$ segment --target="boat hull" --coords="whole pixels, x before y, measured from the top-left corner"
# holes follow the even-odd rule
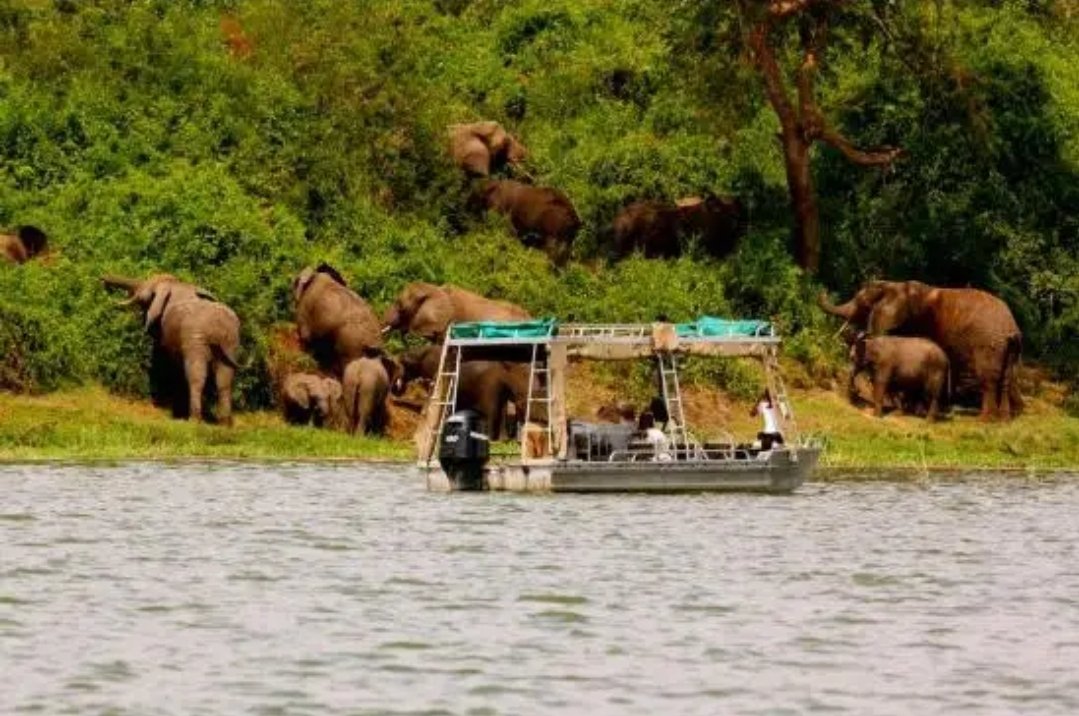
[[[658,493],[752,491],[775,493],[789,493],[805,482],[816,466],[821,451],[818,446],[778,449],[750,459],[726,460],[693,460],[662,462],[644,461],[626,462],[546,461],[492,463],[485,466],[479,489],[492,491],[601,493],[606,492],[654,492]],[[455,491],[466,489],[455,484],[438,465],[419,467],[426,479],[428,489],[435,491]]]

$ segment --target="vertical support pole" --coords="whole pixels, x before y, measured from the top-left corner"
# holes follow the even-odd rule
[[[568,365],[567,348],[565,344],[555,342],[548,344],[548,389],[551,402],[548,417],[553,443],[550,447],[552,455],[560,459],[565,459],[567,454],[567,423],[566,386],[566,373]]]

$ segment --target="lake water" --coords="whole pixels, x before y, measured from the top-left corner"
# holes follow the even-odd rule
[[[1079,714],[1079,476],[1037,480],[1013,476],[915,484],[868,482],[806,485],[793,496],[540,496],[428,494],[411,471],[398,467],[245,465],[0,467],[0,713],[97,714],[516,714],[549,713],[632,714],[954,714]]]

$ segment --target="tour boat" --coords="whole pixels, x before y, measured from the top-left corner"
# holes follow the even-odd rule
[[[417,436],[419,469],[431,490],[481,490],[533,492],[683,492],[752,491],[787,493],[799,487],[813,472],[822,449],[818,443],[800,436],[778,367],[779,338],[768,322],[702,317],[692,323],[610,324],[561,324],[554,320],[452,323],[443,342],[440,363]],[[752,358],[761,361],[784,443],[769,446],[732,439],[700,442],[686,423],[678,374],[679,361],[691,356],[721,359]],[[572,361],[654,360],[666,420],[664,445],[642,440],[634,426],[584,422],[567,415],[567,368]],[[517,442],[508,455],[492,449],[482,417],[472,411],[457,411],[457,386],[462,363],[471,360],[511,360],[529,366],[529,389]],[[546,421],[532,419],[545,413]]]

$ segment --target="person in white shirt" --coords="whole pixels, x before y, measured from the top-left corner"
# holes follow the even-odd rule
[[[654,452],[653,460],[657,460],[664,461],[671,460],[670,447],[670,441],[666,434],[655,426],[655,420],[653,414],[649,411],[643,411],[639,417],[638,430],[642,433],[645,440],[651,445]]]
[[[783,445],[784,441],[780,429],[775,404],[769,390],[766,388],[760,399],[751,412],[751,416],[761,416],[763,423],[762,430],[758,434],[762,450],[771,450],[774,445]]]

